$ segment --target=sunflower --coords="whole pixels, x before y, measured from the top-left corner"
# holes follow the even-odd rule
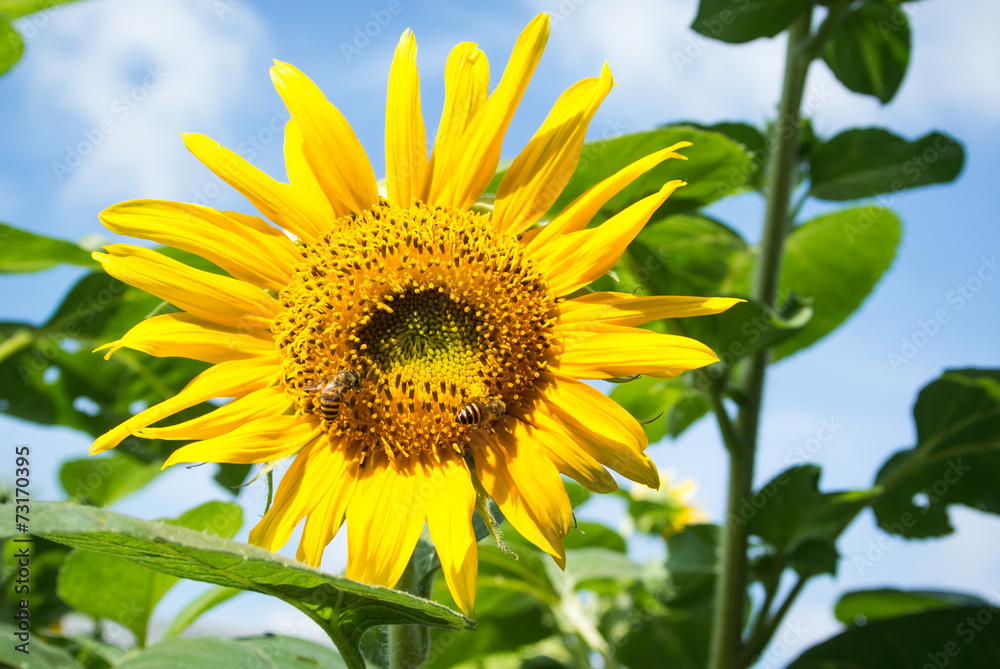
[[[136,414],[95,441],[92,454],[112,449],[128,436],[195,441],[174,451],[164,466],[184,462],[263,463],[295,456],[250,541],[271,550],[279,549],[305,517],[297,558],[315,566],[346,518],[349,578],[390,587],[400,578],[426,521],[450,591],[462,611],[471,612],[477,573],[476,541],[471,520],[477,501],[491,496],[513,528],[565,566],[563,539],[574,521],[561,473],[600,493],[617,489],[606,467],[654,489],[660,482],[641,426],[631,415],[582,379],[605,379],[638,374],[671,377],[718,359],[700,342],[634,327],[651,320],[722,312],[736,301],[722,298],[646,297],[609,292],[576,293],[607,272],[654,212],[682,182],[673,181],[590,230],[587,224],[611,196],[690,143],[682,142],[642,158],[591,188],[545,225],[538,225],[575,170],[589,121],[614,83],[609,68],[569,88],[503,176],[492,209],[476,206],[498,167],[502,139],[546,44],[550,20],[543,13],[520,34],[501,81],[488,95],[488,59],[472,42],[457,45],[446,62],[443,117],[429,157],[421,108],[414,36],[406,30],[397,46],[388,81],[384,196],[365,152],[345,118],[302,72],[277,61],[270,74],[291,115],[283,136],[288,183],[278,182],[205,136],[184,135],[187,149],[270,219],[177,202],[138,200],[114,205],[100,214],[107,229],[192,252],[220,267],[228,276],[198,270],[145,247],[115,244],[94,255],[109,274],[177,306],[178,312],[149,317],[106,348],[191,358],[213,364],[175,396]],[[204,416],[169,426],[153,425],[177,412],[216,398],[234,398]]]

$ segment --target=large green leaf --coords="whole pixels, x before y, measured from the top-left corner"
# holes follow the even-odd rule
[[[796,228],[787,238],[780,276],[779,295],[783,297],[794,295],[811,302],[812,316],[799,333],[775,347],[775,358],[785,357],[812,344],[828,334],[846,320],[862,303],[894,260],[901,233],[901,224],[894,212],[876,207],[837,211],[823,215]]]
[[[835,614],[838,620],[846,625],[866,623],[932,610],[953,608],[959,606],[987,606],[987,602],[973,595],[943,591],[905,591],[893,589],[879,589],[848,592],[843,595],[836,605]]]
[[[834,545],[837,538],[849,523],[874,495],[874,491],[847,491],[824,493],[819,490],[820,468],[812,464],[790,468],[775,477],[748,499],[742,500],[738,517],[728,519],[730,523],[746,524],[750,533],[765,540],[780,558],[780,564],[787,562],[803,573],[835,573],[837,552]],[[841,428],[828,420],[821,428],[831,438]]]
[[[852,7],[837,26],[825,48],[824,60],[839,80],[849,89],[855,92],[876,97],[885,105],[893,98],[903,80],[909,61],[911,45],[910,27],[906,12],[901,7],[895,7],[880,1],[870,0]]]
[[[873,506],[880,526],[887,531],[909,538],[940,536],[953,532],[946,508],[951,504],[961,504],[990,513],[1000,514],[1000,374],[1000,370],[965,369],[948,371],[921,390],[913,410],[917,435],[916,447],[896,452],[883,466],[875,482],[886,490]]]
[[[404,623],[460,629],[472,627],[472,621],[440,605],[397,591],[366,585],[328,574],[257,547],[158,522],[145,521],[95,508],[59,503],[37,503],[32,505],[31,533],[82,549],[111,554],[163,574],[258,592],[279,598],[296,607],[320,625],[336,642],[349,667],[364,666],[355,648],[363,632],[371,626]],[[0,539],[11,533],[13,508],[10,504],[0,507]]]
[[[879,195],[954,180],[961,172],[964,162],[964,146],[954,138],[936,131],[911,142],[882,128],[862,128],[848,130],[819,145],[812,156],[810,171],[811,180],[810,195],[822,199],[836,201],[875,197]]]
[[[550,218],[563,209],[589,188],[643,157],[681,141],[691,141],[693,146],[680,150],[687,160],[669,159],[639,177],[606,203],[592,219],[591,225],[596,225],[641,199],[660,190],[664,183],[676,179],[685,179],[688,184],[674,192],[654,216],[663,216],[669,213],[694,209],[746,188],[744,175],[753,172],[751,157],[743,146],[721,133],[704,131],[688,126],[669,126],[654,130],[586,143],[574,174],[547,214]],[[489,189],[494,190],[505,173],[502,169],[495,177]]]
[[[736,2],[729,0],[701,0],[691,28],[700,34],[730,43],[744,43],[762,37],[773,37],[783,30],[801,13],[811,8],[811,3],[807,0],[743,0]]]
[[[789,665],[788,669],[916,669],[930,667],[937,669],[980,669],[1000,666],[1000,625],[996,624],[997,609],[991,605],[934,610],[872,622],[863,626],[851,627],[840,634],[806,651]]]
[[[12,26],[9,18],[0,13],[0,75],[4,74],[18,62],[23,54],[24,46],[21,36]],[[0,238],[0,252],[6,251],[9,253],[9,248],[5,248],[4,239]],[[10,227],[0,223],[1,229]]]
[[[179,579],[173,576],[151,571],[135,563],[110,554],[77,550],[68,557],[59,575],[59,596],[78,610],[99,618],[111,619],[135,633],[140,647],[145,645],[149,621],[158,602]],[[237,505],[218,502],[208,502],[186,512],[176,519],[164,521],[172,525],[227,538],[233,537],[242,524],[242,509]]]
[[[0,620],[9,621],[20,607],[20,601],[24,592],[19,592],[25,584],[19,582],[18,568],[25,549],[29,549],[31,562],[27,585],[30,589],[31,619],[33,628],[41,629],[54,624],[70,611],[70,607],[59,598],[56,591],[57,575],[69,551],[66,546],[38,538],[30,545],[16,539],[24,538],[19,536],[0,543],[2,554],[0,558]]]
[[[131,656],[116,666],[122,669],[200,669],[206,667],[250,667],[262,669],[313,669],[317,667],[339,669],[347,667],[340,655],[328,648],[313,642],[288,636],[269,635],[259,637],[231,639],[205,637],[166,640]]]
[[[85,266],[96,269],[97,264],[91,257],[90,252],[71,242],[48,237],[0,223],[0,273],[21,273],[34,272],[50,268],[62,263]],[[0,16],[0,74],[3,70],[4,48],[9,48],[8,38],[4,33],[4,22]]]

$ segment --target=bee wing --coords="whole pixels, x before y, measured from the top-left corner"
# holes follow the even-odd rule
[[[303,389],[307,391],[312,391],[320,389],[326,385],[326,377],[319,377],[319,378],[308,382],[304,384]]]

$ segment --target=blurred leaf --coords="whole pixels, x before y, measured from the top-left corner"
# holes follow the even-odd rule
[[[669,159],[640,176],[607,202],[593,218],[590,225],[596,225],[641,199],[659,191],[667,181],[684,178],[689,184],[674,192],[653,217],[661,217],[669,213],[697,208],[743,189],[745,178],[737,175],[749,174],[752,170],[750,155],[736,142],[720,133],[703,131],[689,126],[669,126],[654,130],[585,143],[580,160],[570,181],[545,216],[550,219],[588,189],[642,157],[682,141],[690,141],[694,145],[680,150],[689,160]],[[488,189],[494,192],[505,171],[501,169]]]
[[[145,521],[95,508],[61,503],[37,503],[32,505],[32,533],[82,549],[107,553],[167,575],[259,592],[282,599],[305,613],[338,641],[339,650],[352,666],[361,663],[355,647],[364,631],[374,625],[407,623],[455,628],[472,627],[471,621],[443,606],[396,591],[362,584],[337,576],[330,575],[257,547],[158,522]],[[13,525],[13,506],[0,505],[0,538],[8,537]]]
[[[860,307],[894,259],[901,234],[901,224],[894,212],[876,207],[869,207],[828,213],[803,224],[792,231],[786,241],[779,286],[779,296],[795,295],[811,302],[812,312],[811,317],[800,332],[775,348],[775,358],[780,359],[809,346],[828,334],[841,324]]]
[[[24,46],[21,36],[12,26],[9,17],[4,15],[0,9],[0,76],[11,69],[20,59],[23,54]],[[3,233],[7,230],[15,230],[6,225],[0,223],[0,271],[12,271],[5,268],[7,259],[3,256],[11,256],[9,247],[5,248]],[[36,271],[32,269],[21,271]]]
[[[861,94],[872,95],[885,104],[893,98],[903,80],[909,61],[911,45],[910,27],[906,12],[902,9],[882,2],[870,0],[851,7],[835,29],[825,47],[824,60],[834,74],[848,89]]]
[[[188,603],[171,622],[164,634],[165,639],[176,637],[186,629],[203,614],[215,607],[227,601],[243,591],[237,589],[221,586],[213,586]]]
[[[644,574],[642,566],[632,561],[622,552],[599,547],[588,547],[571,550],[567,549],[566,571],[560,569],[553,561],[545,560],[545,565],[550,579],[557,591],[565,595],[579,588],[612,594],[617,592],[623,582],[640,580]]]
[[[65,636],[52,634],[48,629],[38,635],[51,647],[59,648],[67,652],[85,669],[110,669],[120,663],[127,655],[127,650],[114,645],[83,634],[73,634]]]
[[[73,658],[69,653],[62,649],[42,642],[33,633],[27,648],[29,653],[23,653],[15,649],[21,642],[17,636],[19,630],[5,621],[0,623],[0,636],[4,641],[0,646],[0,665],[17,669],[84,669]]]
[[[983,619],[991,622],[997,614],[997,609],[991,605],[927,611],[905,616],[876,621],[863,626],[852,627],[838,635],[807,650],[789,665],[788,669],[911,669],[921,667],[946,667],[950,669],[977,669],[1000,666],[1000,625],[982,623]]]
[[[93,269],[97,269],[97,264],[91,257],[90,252],[71,242],[48,237],[0,223],[0,273],[25,273],[45,270],[62,263],[84,266]],[[10,49],[9,37],[4,34],[5,26],[9,28],[0,15],[0,75],[4,70],[4,48]]]
[[[235,639],[227,639],[206,637],[165,640],[130,657],[117,666],[121,669],[169,669],[213,667],[251,667],[265,669],[314,669],[318,667],[337,669],[347,667],[340,655],[328,648],[304,639],[277,635]]]
[[[0,12],[6,13],[12,20],[26,15],[45,10],[52,11],[59,5],[70,3],[76,0],[0,0]]]
[[[763,539],[781,555],[793,555],[801,566],[810,566],[825,572],[836,566],[835,558],[832,565],[830,558],[836,556],[835,541],[846,526],[877,492],[873,491],[851,491],[824,493],[818,487],[821,469],[813,464],[790,468],[778,475],[749,498],[742,501],[739,518],[730,519],[730,523],[745,523],[750,533]],[[818,542],[827,545],[828,549],[815,545],[809,545],[795,555],[808,542]]]
[[[141,648],[145,644],[149,621],[158,602],[179,579],[175,577],[154,572],[114,555],[77,550],[67,558],[59,577],[59,594],[62,599],[84,613],[114,621],[134,632]],[[242,509],[237,505],[218,502],[208,502],[185,512],[178,519],[163,521],[173,525],[228,538],[234,535],[242,524]],[[33,528],[38,524],[33,517]]]
[[[730,0],[701,0],[691,28],[700,34],[728,43],[745,43],[761,37],[773,37],[783,30],[798,16],[812,6],[808,0],[743,0],[737,3]]]
[[[946,508],[951,504],[961,504],[989,513],[1000,514],[1000,411],[1000,370],[965,369],[948,371],[921,390],[913,410],[918,440],[914,448],[897,452],[884,464],[875,482],[886,490],[873,506],[881,529],[911,539],[946,535],[953,531]]]
[[[674,589],[673,601],[691,601],[713,592],[716,574],[721,530],[717,525],[708,524],[690,525],[667,541],[667,554],[666,567]]]
[[[36,537],[29,548],[31,564],[28,580],[32,628],[36,630],[44,629],[56,623],[72,609],[58,597],[56,589],[57,575],[70,551],[67,547]],[[0,620],[9,621],[15,612],[20,609],[19,602],[27,592],[17,592],[25,583],[18,583],[19,552],[28,545],[13,538],[0,543],[2,550],[0,562]]]
[[[633,381],[616,385],[609,396],[640,420],[648,420],[663,412],[663,417],[642,425],[650,444],[655,443],[666,434],[675,439],[685,430],[705,414],[709,408],[707,398],[690,385],[686,378],[660,379],[649,377],[641,377]]]
[[[430,653],[422,669],[444,669],[455,666],[474,667],[481,666],[479,661],[505,653],[516,651],[558,633],[549,616],[538,606],[514,615],[504,615],[500,612],[480,613],[477,617],[478,626],[476,630],[459,631],[436,629],[431,631]],[[480,608],[477,602],[477,613]]]
[[[879,195],[932,184],[949,182],[957,178],[964,165],[964,146],[951,136],[935,132],[911,142],[882,128],[864,128],[848,130],[819,145],[813,154],[810,171],[811,183],[810,194],[819,199],[836,201],[875,197]]]
[[[838,620],[846,625],[865,624],[879,620],[895,618],[920,612],[964,606],[987,607],[988,603],[980,598],[972,595],[942,591],[905,591],[893,589],[877,589],[856,591],[845,593],[835,606],[835,614]]]
[[[584,487],[574,481],[564,479],[563,482],[572,507],[575,508],[585,503],[593,494]]]
[[[245,483],[253,466],[249,464],[241,464],[219,463],[217,472],[213,477],[216,482],[228,492],[234,496],[239,494],[240,486]]]
[[[567,550],[573,550],[585,548],[600,548],[626,554],[626,543],[624,538],[612,529],[598,523],[582,521],[578,523],[578,528],[565,537],[564,543]]]
[[[127,454],[115,452],[105,457],[90,457],[65,461],[61,465],[59,472],[60,483],[72,501],[95,506],[106,506],[132,492],[139,489],[156,477],[161,471],[162,461],[143,462]]]

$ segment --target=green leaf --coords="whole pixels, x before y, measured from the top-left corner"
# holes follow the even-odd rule
[[[361,584],[342,577],[330,575],[257,547],[158,522],[145,521],[99,509],[59,503],[37,503],[32,506],[32,533],[82,549],[110,554],[163,574],[268,594],[295,606],[322,627],[336,642],[349,667],[363,666],[354,648],[365,630],[375,625],[396,624],[415,624],[459,629],[472,627],[473,623],[459,614],[435,603],[389,589]],[[0,507],[0,539],[8,536],[13,526],[13,508],[10,504]]]
[[[741,503],[739,517],[730,519],[731,523],[746,523],[749,533],[764,539],[779,555],[791,555],[800,566],[833,573],[830,557],[836,555],[834,543],[846,526],[877,492],[873,491],[848,491],[825,493],[819,491],[820,467],[812,465],[803,465],[786,470]],[[837,425],[824,428],[835,433]],[[827,544],[825,548],[809,542]]]
[[[691,28],[700,34],[728,43],[745,43],[761,37],[773,37],[783,30],[798,16],[812,6],[807,0],[743,0],[736,2],[729,0],[701,0]]]
[[[205,591],[186,605],[171,622],[164,634],[164,638],[175,638],[197,620],[201,615],[241,593],[238,589],[220,586],[213,586]]]
[[[741,145],[720,133],[703,131],[689,126],[669,126],[654,130],[586,143],[573,176],[546,215],[550,219],[588,189],[639,159],[681,141],[691,141],[693,146],[679,150],[688,160],[669,159],[639,177],[606,203],[593,218],[590,225],[596,225],[641,199],[659,191],[666,182],[676,179],[685,179],[689,183],[672,194],[653,217],[704,206],[720,198],[744,189],[744,179],[733,175],[752,173],[751,157]],[[494,190],[505,172],[500,170],[489,188]]]
[[[318,667],[338,669],[347,667],[342,657],[332,650],[313,642],[288,636],[269,635],[260,637],[237,639],[226,639],[206,637],[200,638],[169,639],[148,648],[117,665],[118,669],[178,669],[210,667],[251,667],[263,669],[314,669]]]
[[[56,6],[76,1],[74,0],[0,0],[0,13],[6,13],[12,20],[26,15],[45,10],[52,11]]]
[[[612,529],[598,523],[580,521],[576,531],[571,531],[569,535],[564,538],[564,543],[567,550],[573,549],[592,548],[596,547],[625,554],[626,550],[626,543],[624,538]]]
[[[572,507],[575,508],[585,503],[593,494],[581,485],[573,481],[564,479],[564,485]]]
[[[217,472],[213,478],[221,487],[234,496],[239,494],[240,486],[245,483],[250,472],[253,466],[249,464],[241,464],[219,463]]]
[[[838,79],[849,89],[855,92],[876,97],[885,105],[896,95],[907,69],[911,47],[911,34],[907,14],[902,8],[876,1],[869,1],[852,7],[838,25],[825,47],[824,60]]]
[[[86,551],[75,551],[67,559],[59,575],[59,594],[62,599],[79,610],[99,618],[105,618],[119,623],[134,633],[141,647],[145,645],[149,621],[158,602],[179,579],[174,576],[157,573],[116,556]],[[218,502],[208,502],[185,512],[178,519],[163,521],[173,525],[228,538],[234,535],[242,524],[242,509],[237,505]]]
[[[57,647],[41,642],[33,632],[27,647],[28,653],[23,653],[15,649],[22,642],[16,635],[22,632],[6,622],[0,623],[0,638],[4,639],[0,647],[0,665],[13,667],[15,669],[82,669],[81,665],[77,663],[69,653]]]
[[[648,292],[652,294],[673,295],[714,296],[745,291],[745,281],[740,277],[749,270],[750,250],[747,244],[737,232],[717,220],[702,216],[686,215],[674,215],[649,222],[627,251],[628,269],[638,283],[634,286],[623,285],[622,289],[628,290],[648,284]]]
[[[961,504],[989,513],[1000,514],[1000,412],[1000,370],[965,369],[948,371],[921,390],[913,410],[917,435],[916,447],[895,453],[883,466],[875,482],[886,490],[873,506],[880,526],[887,531],[910,539],[946,535],[953,531],[946,508],[951,504]]]
[[[942,609],[948,609],[963,606],[985,607],[989,604],[977,596],[943,591],[904,591],[893,589],[877,589],[856,591],[845,593],[835,606],[835,614],[838,620],[846,625],[865,624],[879,620],[889,619],[921,612]]]
[[[934,132],[911,142],[882,128],[865,128],[848,130],[819,145],[813,155],[810,170],[811,183],[810,195],[820,199],[837,201],[875,197],[879,195],[932,184],[949,182],[957,178],[963,168],[965,157],[963,145],[951,136]]]
[[[21,36],[13,27],[8,17],[0,13],[0,76],[11,69],[20,59],[23,54],[24,46]],[[9,255],[9,249],[4,248],[4,238],[0,236],[0,272],[7,271],[4,267],[4,255]],[[10,227],[0,223],[0,235],[2,235],[4,229]]]
[[[60,264],[71,264],[96,269],[98,264],[91,258],[90,252],[71,242],[43,236],[5,224],[0,223],[0,273],[25,273],[45,270]],[[4,70],[5,45],[9,50],[9,38],[3,31],[10,26],[0,16],[0,75]],[[11,32],[15,37],[17,32]]]
[[[992,605],[926,611],[916,614],[876,621],[863,626],[852,627],[840,634],[806,651],[789,665],[788,669],[909,669],[927,667],[946,667],[950,669],[977,669],[1000,666],[1000,626],[994,623],[999,611]]]
[[[36,537],[30,547],[31,565],[28,581],[30,593],[31,622],[34,629],[43,629],[56,623],[72,609],[57,596],[57,576],[69,552],[68,547]],[[20,608],[20,601],[25,593],[16,591],[24,587],[24,583],[18,583],[18,564],[26,543],[14,540],[24,538],[19,536],[0,543],[2,547],[0,563],[0,620],[9,621]]]
[[[709,132],[719,133],[728,137],[741,145],[751,158],[751,163],[743,166],[748,170],[744,175],[744,185],[758,190],[763,187],[765,168],[768,155],[767,141],[762,131],[756,127],[742,122],[722,122],[711,125],[706,125],[691,121],[682,121],[671,125],[688,126]]]
[[[609,396],[640,420],[648,420],[663,412],[664,417],[642,425],[650,444],[660,440],[666,434],[675,439],[708,411],[709,407],[706,397],[689,384],[686,374],[685,378],[661,379],[650,377],[641,377],[633,381],[616,385]]]
[[[505,615],[494,612],[483,614],[477,601],[479,628],[473,631],[431,630],[430,654],[421,669],[444,669],[455,666],[470,667],[480,667],[482,661],[500,654],[513,652],[549,637],[557,632],[548,614],[540,607],[534,607],[514,615]]]
[[[72,501],[95,506],[106,506],[130,493],[142,488],[160,473],[162,462],[157,460],[147,463],[129,455],[115,452],[105,457],[90,457],[64,461],[59,472],[60,483]]]
[[[828,334],[845,321],[862,303],[894,260],[901,234],[901,224],[894,212],[876,207],[837,211],[823,215],[794,229],[786,241],[779,286],[779,296],[795,295],[811,302],[812,316],[799,333],[775,347],[775,358],[780,359],[809,346]]]

